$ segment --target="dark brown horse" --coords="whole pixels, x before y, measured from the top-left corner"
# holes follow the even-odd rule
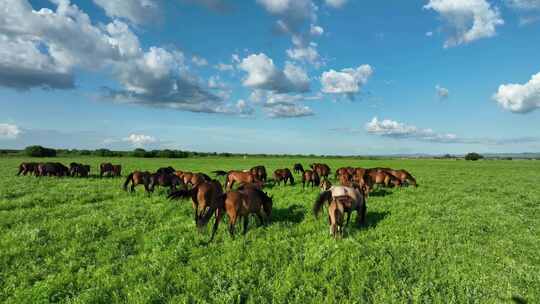
[[[248,172],[232,170],[228,172],[227,172],[219,170],[212,172],[216,174],[216,176],[226,176],[224,185],[226,190],[231,190],[235,182],[242,184],[245,183],[253,183],[261,181],[257,178],[257,176],[252,174],[251,172]]]
[[[310,166],[313,171],[317,172],[320,178],[328,178],[331,172],[330,168],[328,165],[320,163],[313,163],[315,164],[311,164]]]
[[[278,169],[274,171],[273,177],[275,183],[276,181],[279,186],[282,180],[283,181],[285,186],[289,180],[290,184],[290,185],[294,185],[294,178],[291,172],[288,168],[283,168],[285,169]]]
[[[34,162],[24,162],[19,165],[19,170],[17,174],[18,177],[22,172],[23,175],[27,175],[28,173],[33,174],[35,170],[35,169],[38,165],[38,163]]]
[[[70,176],[73,177],[77,177],[75,176],[84,177],[88,177],[88,176],[90,172],[90,167],[91,166],[73,162],[70,165],[70,170],[69,168]]]
[[[165,174],[175,174],[175,172],[176,172],[174,168],[170,166],[166,167],[162,167],[157,170],[156,173]]]
[[[50,163],[39,164],[38,167],[38,172],[39,172],[38,176],[55,176],[60,177],[69,175],[69,168],[60,163],[56,162],[48,162]]]
[[[113,177],[117,177],[121,176],[122,165],[114,165],[110,163],[103,163],[101,164],[100,165],[100,177],[103,177],[104,174],[107,174]]]
[[[178,187],[186,188],[184,182],[177,176],[173,174],[159,173],[155,173],[150,175],[148,188],[150,192],[154,192],[155,186],[169,187],[169,193],[176,191]]]
[[[304,172],[304,168],[303,167],[300,163],[295,163],[293,169],[294,173],[299,174],[299,173],[303,173]]]
[[[315,172],[311,170],[307,170],[303,172],[302,177],[302,184],[304,189],[305,187],[306,182],[308,185],[309,186],[311,182],[311,187],[318,186],[320,185],[320,179],[319,175]]]
[[[141,172],[143,171],[135,171],[131,173],[127,176],[127,177],[123,187],[125,191],[129,190],[127,188],[131,181],[131,185],[130,192],[134,192],[137,185],[144,185],[145,190],[148,194],[150,191],[149,186],[151,173],[147,171]]]
[[[250,173],[254,176],[255,176],[258,181],[265,182],[267,181],[267,175],[266,168],[263,166],[261,164],[250,169]]]

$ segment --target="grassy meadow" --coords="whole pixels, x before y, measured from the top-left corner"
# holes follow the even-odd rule
[[[330,238],[326,217],[315,218],[310,211],[319,189],[302,189],[302,185],[269,187],[265,190],[274,196],[273,221],[268,227],[259,227],[253,217],[246,237],[241,235],[241,224],[237,228],[237,236],[232,240],[223,221],[213,243],[206,245],[211,229],[199,234],[194,227],[190,200],[171,202],[166,200],[166,189],[161,189],[148,197],[141,186],[134,195],[122,191],[123,178],[41,178],[15,176],[19,162],[31,160],[20,158],[0,158],[0,303],[11,303],[275,303],[540,303],[540,161],[372,160],[268,158],[213,158],[159,159],[79,157],[54,159],[67,164],[72,161],[91,164],[94,175],[101,161],[123,164],[123,176],[135,169],[153,170],[169,164],[177,169],[209,172],[213,170],[245,169],[262,163],[270,171],[300,162],[305,166],[315,160],[329,164],[332,170],[345,165],[368,167],[383,166],[408,169],[416,177],[421,187],[387,190],[373,194],[368,201],[367,226],[360,229],[350,225],[343,240]]]

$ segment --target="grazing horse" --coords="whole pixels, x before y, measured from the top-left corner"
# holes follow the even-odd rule
[[[307,170],[303,172],[302,177],[302,184],[304,189],[305,187],[306,182],[307,183],[309,187],[310,182],[311,183],[311,187],[318,186],[320,185],[320,179],[319,175],[315,172],[311,170]]]
[[[123,187],[125,191],[127,191],[127,187],[131,181],[131,185],[130,192],[134,192],[137,185],[144,185],[145,190],[148,194],[150,191],[149,186],[151,173],[147,171],[141,172],[143,171],[135,171],[131,173],[127,176],[127,177]]]
[[[19,165],[19,170],[17,174],[18,177],[21,173],[24,175],[35,173],[35,170],[39,164],[34,162],[24,162]]]
[[[328,210],[328,219],[330,227],[330,234],[335,238],[343,236],[344,217],[345,211],[345,206],[350,198],[347,196],[337,197],[333,198],[329,205]]]
[[[175,169],[170,166],[166,167],[162,167],[157,170],[156,173],[163,174],[175,174]]]
[[[401,186],[401,181],[392,174],[385,171],[374,169],[367,170],[363,177],[364,179],[364,183],[372,190],[374,185],[381,185],[385,187]]]
[[[267,180],[267,175],[266,168],[263,166],[261,164],[250,169],[250,173],[254,176],[260,181],[262,182],[266,182]]]
[[[273,175],[274,181],[278,183],[279,186],[282,180],[286,186],[288,180],[290,183],[290,185],[294,185],[294,178],[291,172],[288,168],[283,168],[285,169],[279,169],[275,170]]]
[[[192,197],[192,204],[195,214],[195,224],[198,226],[202,226],[208,222],[211,216],[215,211],[216,215],[216,222],[213,231],[217,230],[217,226],[221,217],[223,210],[221,197],[223,193],[223,189],[219,181],[216,180],[206,181],[197,185],[189,190],[184,189],[173,192],[169,194],[168,199],[173,200],[173,199],[178,200],[178,199]]]
[[[113,177],[117,177],[121,176],[122,165],[113,165],[110,163],[103,163],[101,164],[100,165],[100,177],[104,177],[102,176],[107,173],[108,174]]]
[[[315,171],[320,177],[321,178],[328,178],[328,175],[329,177],[331,171],[329,166],[325,164],[319,163],[314,163],[310,165],[311,169]]]
[[[39,176],[55,176],[60,177],[69,175],[69,168],[60,163],[56,162],[53,163],[49,162],[50,163],[39,164],[38,167]]]
[[[88,177],[90,170],[90,166],[72,162],[70,165],[70,170],[69,168],[70,176],[73,177],[77,177],[75,176],[84,177]]]
[[[341,186],[332,186],[331,188],[325,191],[321,192],[314,204],[313,211],[317,217],[323,205],[327,202],[329,203],[336,198],[341,197],[348,197],[348,200],[341,200],[344,206],[344,210],[347,214],[347,224],[349,223],[350,217],[352,212],[356,210],[357,214],[356,221],[357,225],[363,225],[365,221],[367,209],[364,194],[357,188]]]
[[[182,186],[185,188],[184,182],[177,176],[173,174],[159,173],[154,173],[149,176],[149,183],[148,188],[150,192],[154,192],[155,187],[156,185],[164,187],[169,187],[169,193],[176,191],[178,186]]]
[[[418,185],[415,178],[407,171],[402,169],[398,170],[390,170],[389,172],[393,175],[398,179],[400,180],[401,184],[413,185],[414,187],[418,187]]]
[[[243,183],[251,183],[260,182],[257,177],[258,176],[254,175],[250,172],[238,171],[234,170],[227,172],[219,170],[215,171],[212,172],[216,174],[216,176],[226,176],[225,181],[225,189],[230,190],[233,186],[235,182],[242,184]]]
[[[299,174],[299,173],[303,173],[304,172],[304,168],[303,167],[300,163],[295,163],[293,169],[294,173]]]

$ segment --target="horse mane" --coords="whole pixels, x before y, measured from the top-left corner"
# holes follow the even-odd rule
[[[318,216],[322,207],[323,206],[325,202],[330,202],[330,201],[332,198],[332,192],[329,190],[328,190],[320,193],[315,202],[313,207],[313,211],[316,217],[317,216]]]

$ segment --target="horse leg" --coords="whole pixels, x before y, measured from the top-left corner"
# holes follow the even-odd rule
[[[222,217],[222,212],[220,208],[216,209],[215,218],[216,216],[215,222],[212,229],[212,235],[211,233],[210,243],[214,238],[215,234],[217,230]]]
[[[236,219],[236,215],[231,217],[230,216],[229,228],[229,232],[232,238],[234,238],[235,229]]]
[[[347,218],[346,225],[349,225],[349,223],[352,211],[347,211]]]
[[[245,215],[243,221],[243,234],[244,236],[247,232],[247,230],[249,222],[249,215]]]
[[[259,219],[260,224],[259,226],[263,225],[265,222],[265,221],[260,211],[257,213],[258,220]]]

